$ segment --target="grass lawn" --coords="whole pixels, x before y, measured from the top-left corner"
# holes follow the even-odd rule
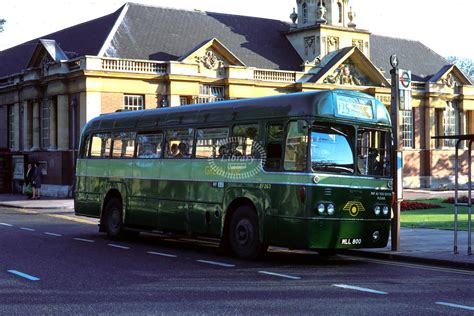
[[[444,208],[427,209],[413,210],[409,210],[401,212],[401,227],[424,228],[428,228],[448,230],[454,230],[454,204],[442,203],[442,199],[430,199],[428,200],[416,200],[419,202],[438,204]],[[458,229],[461,230],[467,231],[467,207],[458,207]]]

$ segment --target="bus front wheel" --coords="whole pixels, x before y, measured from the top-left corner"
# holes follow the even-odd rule
[[[105,212],[103,222],[106,231],[109,238],[115,239],[121,237],[123,233],[122,210],[122,204],[120,200],[116,198],[112,198],[112,199],[108,201],[105,208]]]
[[[232,250],[238,257],[246,259],[254,259],[264,252],[266,248],[260,241],[259,238],[258,219],[255,211],[249,206],[244,205],[237,208],[233,214],[230,223],[228,240]]]

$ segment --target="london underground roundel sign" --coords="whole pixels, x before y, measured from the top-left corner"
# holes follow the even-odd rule
[[[411,76],[411,71],[408,70],[404,70],[400,69],[399,72],[399,89],[402,90],[411,90],[411,84],[412,83]]]

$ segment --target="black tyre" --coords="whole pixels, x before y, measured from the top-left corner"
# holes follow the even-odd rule
[[[111,198],[107,203],[104,212],[103,224],[106,232],[109,238],[113,239],[117,239],[123,237],[124,233],[123,229],[122,212],[122,205],[121,201],[117,198]]]
[[[260,242],[259,237],[258,219],[255,210],[248,206],[240,206],[234,213],[230,221],[228,240],[230,246],[234,254],[243,259],[255,259],[265,251],[267,247]]]

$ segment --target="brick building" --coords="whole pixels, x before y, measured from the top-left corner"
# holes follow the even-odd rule
[[[297,0],[295,11],[288,22],[260,18],[208,12],[181,10],[128,3],[112,14],[52,33],[0,52],[0,164],[1,170],[0,191],[19,189],[25,162],[38,161],[44,166],[44,194],[62,196],[70,195],[74,174],[74,162],[81,129],[87,121],[98,115],[119,110],[132,110],[210,102],[217,100],[244,98],[325,89],[348,89],[362,91],[375,96],[385,104],[390,106],[390,74],[389,55],[396,54],[401,58],[400,68],[412,70],[413,76],[413,111],[402,111],[402,142],[404,149],[404,187],[438,188],[451,184],[450,170],[454,148],[450,141],[433,141],[430,136],[474,132],[474,88],[470,79],[455,66],[420,42],[371,34],[368,30],[357,29],[348,0]]]

